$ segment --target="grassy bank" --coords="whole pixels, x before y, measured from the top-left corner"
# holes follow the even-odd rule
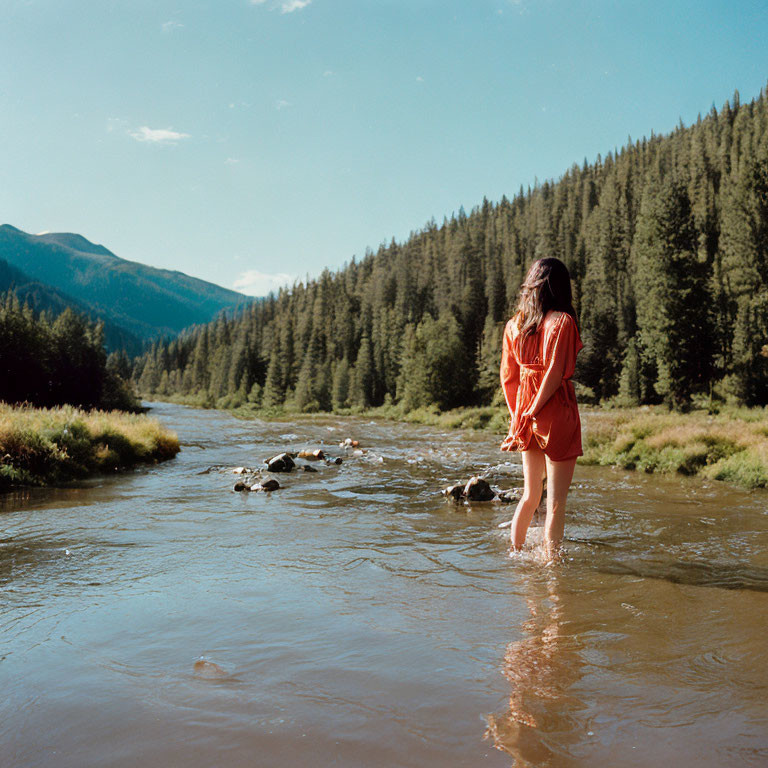
[[[17,486],[54,484],[131,467],[140,463],[150,463],[171,458],[179,452],[179,444],[176,435],[160,426],[157,421],[146,416],[115,411],[83,411],[70,407],[41,409],[0,404],[0,491]]]
[[[583,463],[616,466],[648,472],[661,472],[700,476],[729,482],[747,488],[768,488],[768,408],[726,410],[717,414],[699,411],[683,414],[644,409],[589,410],[585,413],[584,448]]]
[[[579,461],[584,464],[615,466],[647,472],[676,473],[725,481],[750,489],[768,487],[768,408],[726,408],[715,414],[700,410],[684,413],[671,413],[660,407],[620,408],[587,407],[582,407],[584,456]],[[406,412],[397,404],[370,409],[347,409],[337,414],[396,420],[445,428],[481,429],[503,436],[508,429],[508,416],[504,405],[455,409],[444,413],[430,407]],[[312,418],[313,414],[301,414],[286,408],[262,409],[250,404],[228,407],[239,418]],[[201,407],[208,405],[198,397],[168,397],[174,402]],[[227,408],[226,400],[215,405]],[[325,417],[329,414],[314,414]]]

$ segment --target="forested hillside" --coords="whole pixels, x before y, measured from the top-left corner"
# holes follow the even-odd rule
[[[198,395],[208,403],[233,404],[247,400],[268,407],[286,403],[304,411],[400,401],[406,409],[433,404],[441,408],[490,402],[497,390],[502,329],[514,307],[518,286],[532,260],[545,256],[561,257],[572,272],[581,334],[585,343],[576,376],[581,397],[629,404],[664,402],[684,408],[695,394],[733,398],[748,404],[768,404],[768,95],[764,89],[759,98],[742,105],[738,96],[689,127],[679,126],[672,134],[628,141],[622,149],[569,169],[560,180],[544,182],[494,204],[486,200],[468,215],[463,210],[439,225],[433,221],[402,243],[392,242],[341,269],[279,293],[233,320],[224,318],[167,343],[159,344],[137,361],[134,372],[143,393]]]

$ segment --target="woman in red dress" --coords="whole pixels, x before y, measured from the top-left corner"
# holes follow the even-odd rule
[[[540,502],[545,472],[547,479],[547,513],[544,536],[547,555],[551,558],[556,556],[563,538],[566,500],[577,457],[582,455],[580,419],[572,380],[577,355],[582,346],[572,302],[570,276],[566,267],[558,258],[544,258],[533,263],[521,287],[517,311],[505,328],[501,364],[501,383],[511,418],[509,434],[502,444],[502,451],[521,451],[525,486],[511,525],[511,542],[514,550],[522,549],[532,517]]]

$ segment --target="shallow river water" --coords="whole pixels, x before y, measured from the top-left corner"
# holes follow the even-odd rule
[[[513,508],[490,503],[456,506],[438,495],[443,485],[482,472],[502,488],[520,485],[520,467],[493,436],[355,419],[328,419],[297,422],[239,422],[227,414],[158,404],[152,413],[179,433],[184,451],[173,462],[64,489],[38,489],[0,497],[0,764],[5,768],[118,766],[611,766],[753,766],[768,764],[766,621],[768,617],[768,493],[745,493],[722,484],[577,466],[566,526],[566,563],[544,568],[534,552],[510,557],[505,532],[497,528]],[[234,474],[200,472],[213,465],[255,465],[281,450],[335,446],[349,435],[370,450],[363,456],[345,456],[342,466],[317,465],[318,472],[276,475],[284,487],[273,493],[233,494]]]

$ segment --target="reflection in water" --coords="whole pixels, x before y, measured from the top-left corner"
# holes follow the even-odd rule
[[[505,654],[501,671],[512,687],[507,712],[488,716],[485,738],[492,739],[495,747],[513,756],[516,766],[550,766],[556,758],[560,766],[567,758],[569,745],[577,743],[582,737],[576,728],[575,713],[582,708],[582,702],[569,690],[582,675],[581,643],[575,635],[570,633],[565,615],[568,595],[561,588],[562,571],[548,570],[525,579],[526,599],[530,616],[521,626],[525,636],[520,640],[510,643]]]

